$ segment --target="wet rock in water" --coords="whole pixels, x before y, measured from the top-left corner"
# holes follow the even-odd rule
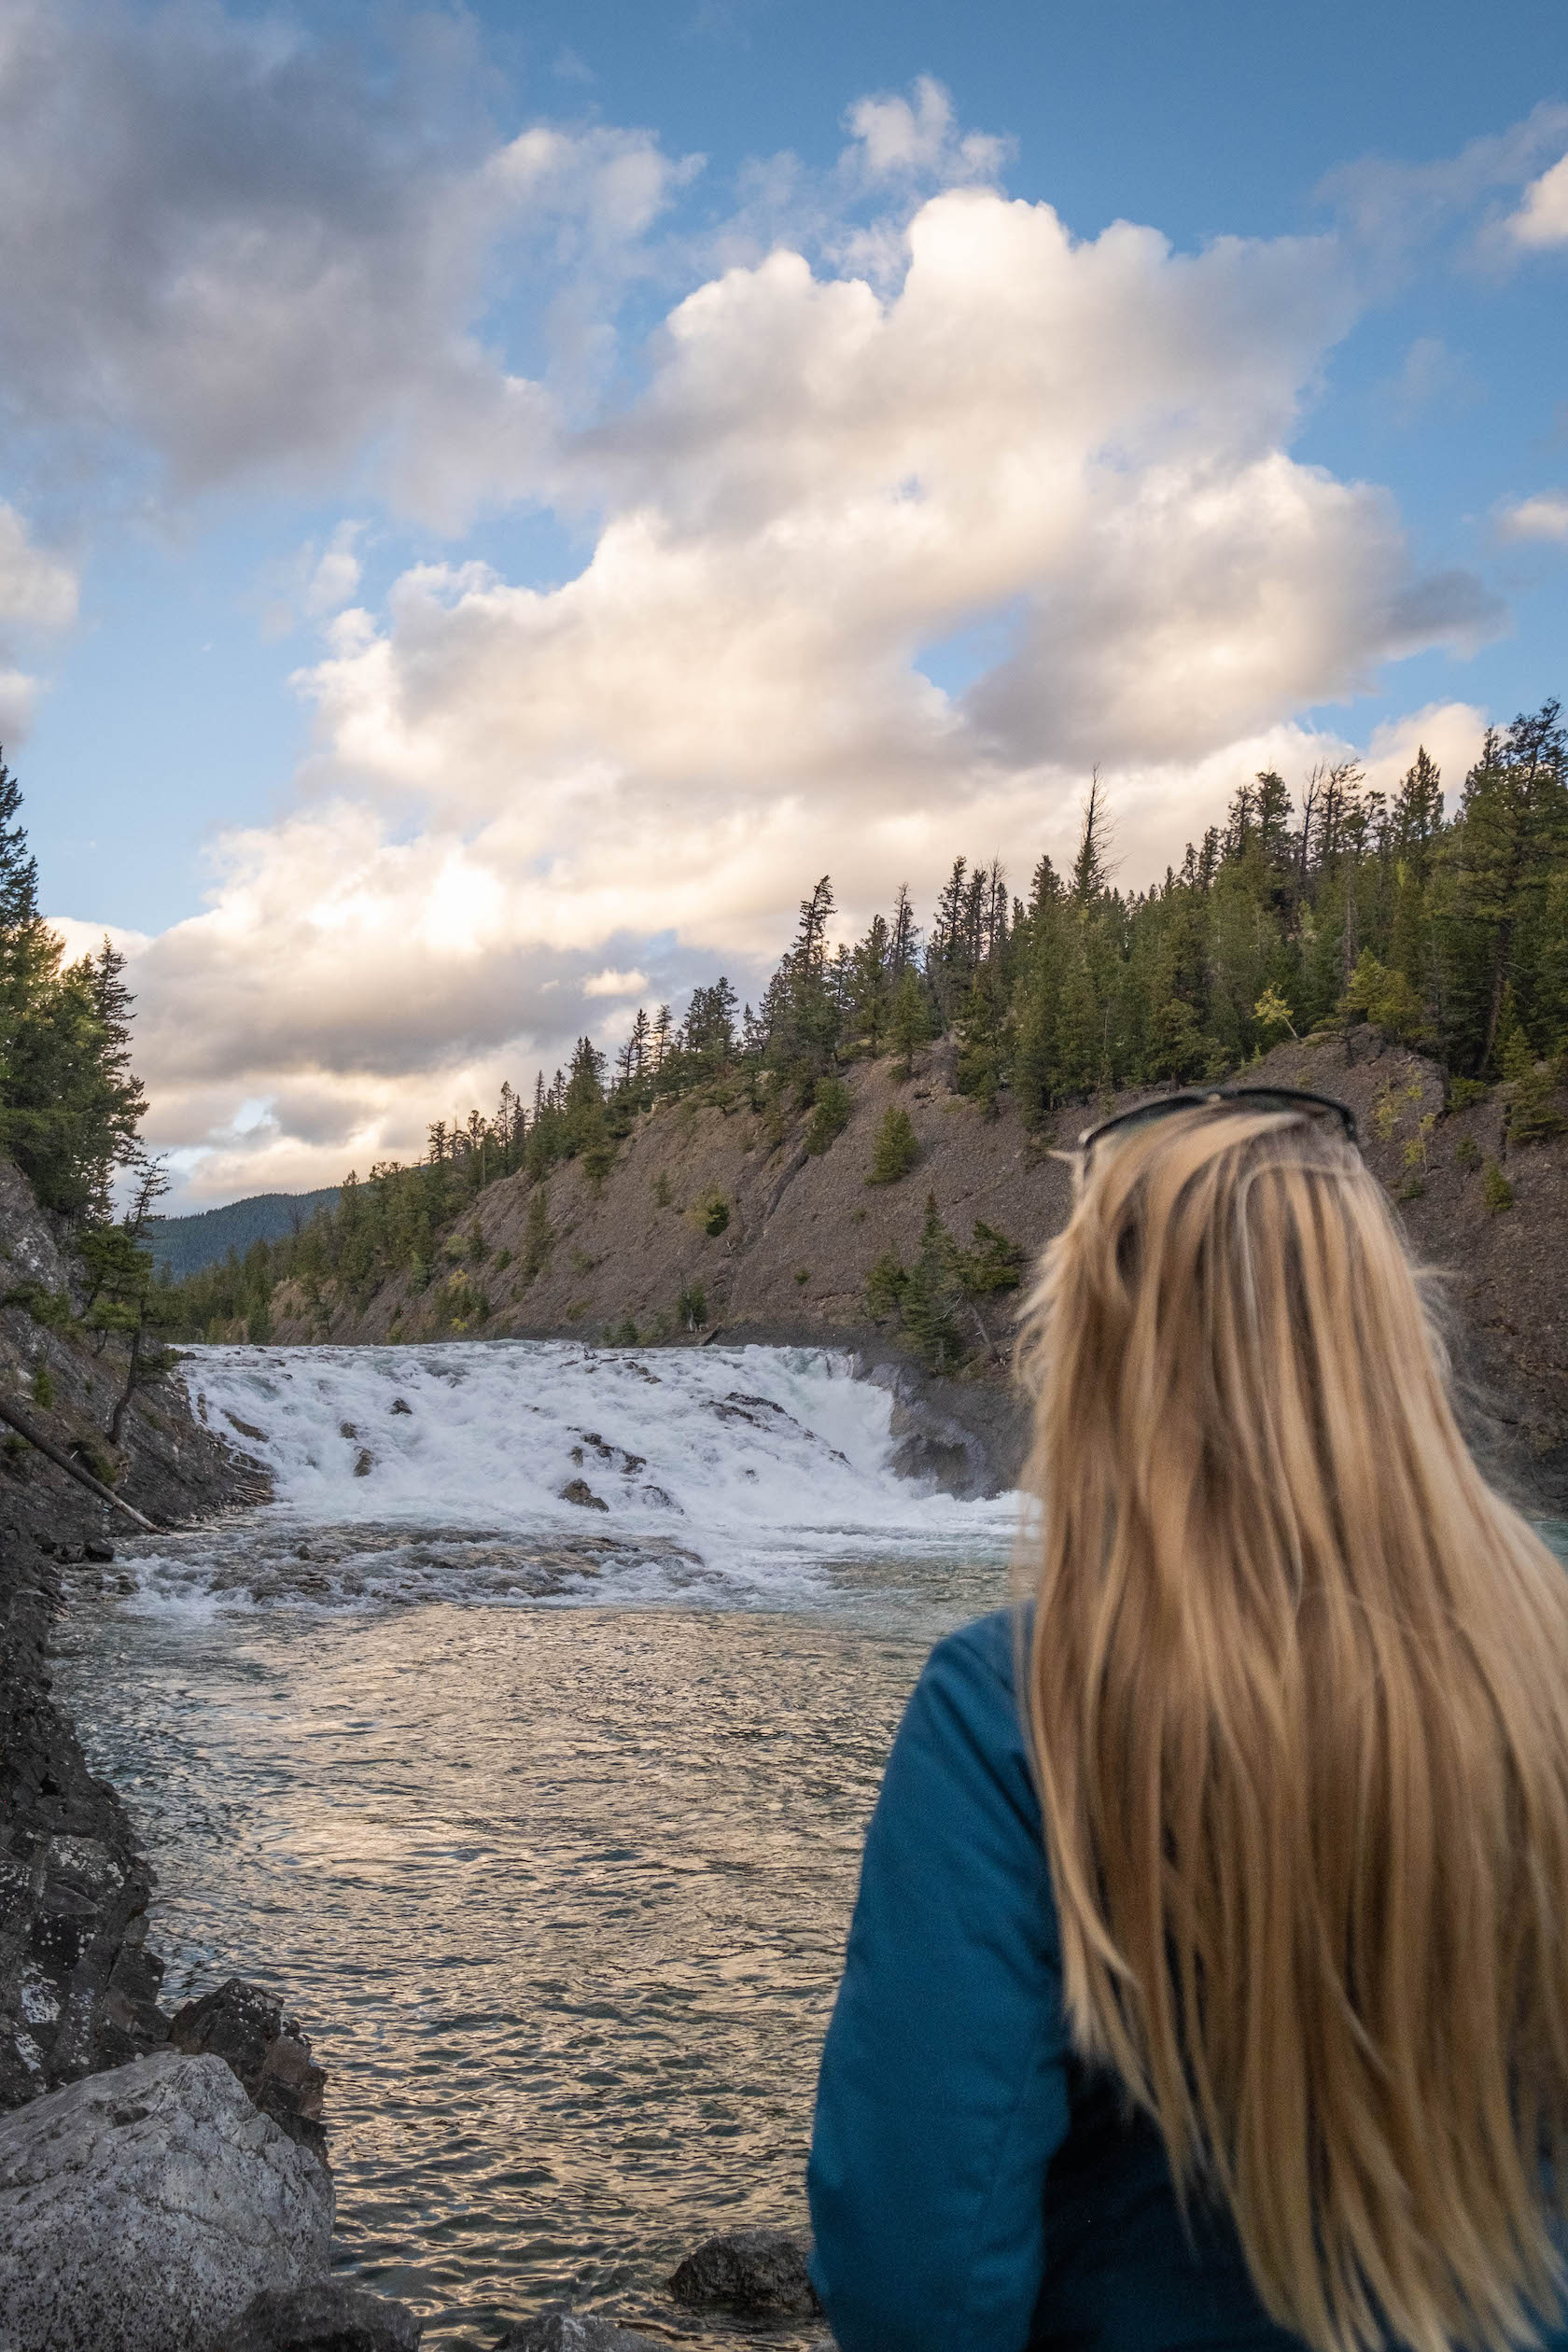
[[[581,1506],[608,1512],[609,1505],[593,1491],[585,1479],[579,1477],[568,1481],[560,1491],[560,1499]]]
[[[807,2272],[805,2248],[785,2232],[750,2229],[718,2235],[707,2241],[682,2261],[667,2284],[678,2301],[695,2306],[722,2308],[752,2317],[818,2314],[821,2308]]]
[[[653,2340],[600,2316],[558,2309],[548,2311],[512,2328],[493,2346],[493,2352],[665,2352],[665,2348]]]
[[[400,1395],[394,1399],[389,1408],[390,1412],[395,1415],[412,1415],[413,1408],[406,1399]]]
[[[50,2093],[0,2121],[0,2302],[8,2344],[80,2352],[205,2352],[262,2288],[292,2288],[326,2270],[333,2217],[333,2187],[324,2167],[256,2108],[222,2061],[163,2050]]]
[[[361,1448],[355,1462],[353,1474],[357,1478],[370,1477],[374,1465],[374,1459],[369,1448]]]
[[[404,2303],[378,2296],[329,2277],[288,2289],[264,2289],[254,2298],[235,2323],[223,2336],[217,2352],[415,2352],[424,2324]]]
[[[91,1562],[101,1564],[112,1562],[116,1556],[113,1545],[105,1540],[91,1538],[85,1542],[83,1548],[85,1559]]]
[[[255,2105],[296,2142],[327,2162],[326,2134],[321,2121],[326,2073],[311,2057],[311,2043],[295,2018],[285,2018],[281,2003],[258,1986],[236,1977],[178,2010],[170,2024],[170,2042],[176,2051],[195,2055],[214,2055],[224,2060]]]

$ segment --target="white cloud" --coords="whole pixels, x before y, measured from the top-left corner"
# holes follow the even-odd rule
[[[629,999],[647,994],[651,985],[647,974],[637,970],[621,971],[607,969],[594,975],[583,984],[583,994],[590,999]]]
[[[1531,250],[1568,245],[1568,154],[1564,154],[1553,166],[1526,187],[1522,203],[1505,224],[1516,243]]]
[[[304,609],[309,616],[320,619],[337,612],[351,601],[359,587],[363,570],[355,545],[366,527],[365,523],[349,520],[338,525],[327,547],[317,557],[311,550],[312,562],[304,593]]]
[[[1519,501],[1502,511],[1498,520],[1499,532],[1505,539],[1523,540],[1568,541],[1568,493],[1542,493]]]
[[[1483,253],[1493,244],[1492,230],[1510,239],[1513,226],[1484,211],[1499,191],[1517,192],[1547,160],[1561,156],[1568,134],[1568,104],[1543,100],[1520,122],[1470,143],[1458,154],[1417,164],[1373,157],[1336,169],[1321,184],[1319,195],[1335,206],[1352,243],[1379,266],[1396,262],[1424,240],[1439,235],[1483,209],[1477,246]]]
[[[1009,141],[979,133],[959,133],[955,128],[950,95],[942,84],[927,74],[914,83],[913,103],[899,95],[866,96],[854,105],[845,119],[855,150],[849,160],[868,183],[917,178],[941,185],[995,181],[1012,152]]]
[[[41,684],[37,677],[12,661],[20,643],[60,634],[75,621],[77,606],[77,581],[74,568],[63,559],[35,546],[25,521],[10,504],[0,500],[0,742],[14,746],[29,734]]]
[[[85,158],[76,245],[59,192],[27,199],[85,321],[32,356],[22,391],[115,382],[117,412],[189,488],[267,465],[342,464],[373,437],[398,497],[445,525],[487,498],[529,496],[595,530],[590,559],[555,587],[521,585],[477,560],[410,566],[377,609],[364,602],[357,522],[312,551],[289,595],[323,623],[325,655],[298,675],[315,717],[297,806],[277,824],[227,838],[208,911],[140,947],[134,968],[156,1142],[180,1151],[205,1194],[330,1182],[348,1161],[417,1150],[425,1123],[559,1060],[573,1036],[727,970],[753,996],[816,875],[829,868],[855,928],[905,879],[927,903],[956,850],[1006,859],[1020,884],[1041,851],[1070,856],[1084,775],[1098,761],[1112,785],[1127,880],[1155,875],[1260,765],[1292,777],[1353,747],[1293,714],[1357,694],[1407,651],[1472,645],[1500,616],[1473,578],[1417,570],[1391,497],[1295,457],[1298,419],[1365,298],[1343,238],[1222,239],[1193,255],[1127,221],[1079,242],[1048,205],[1010,202],[992,186],[1001,149],[959,129],[937,84],[853,109],[850,148],[821,182],[777,161],[749,216],[658,259],[689,273],[644,359],[602,398],[610,319],[693,172],[637,132],[537,127],[437,162],[396,107],[349,121],[307,46],[212,21],[195,64],[161,16],[149,63],[120,44],[125,91],[100,91],[52,29],[82,22],[70,0],[56,15],[13,6],[34,50],[140,143],[168,92],[211,118],[200,154],[181,134],[135,174]],[[524,377],[471,332],[484,255],[503,237],[561,291],[539,310],[540,371]],[[998,632],[991,665],[964,693],[945,694],[919,667],[923,649],[987,625]],[[1391,774],[1413,725],[1457,756],[1478,714],[1445,704],[1368,747]],[[0,206],[0,296],[26,272]],[[37,147],[0,56],[0,107]],[[762,232],[792,211],[799,238]]]
[[[0,500],[0,627],[56,632],[70,627],[77,609],[77,583],[75,570],[60,558],[34,546],[24,519],[9,505]]]

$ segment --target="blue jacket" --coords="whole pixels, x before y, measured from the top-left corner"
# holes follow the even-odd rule
[[[937,1646],[907,1707],[868,1834],[843,1980],[823,2055],[809,2173],[816,2283],[842,2352],[1163,2352],[1163,2347],[1224,2347],[1224,2352],[1302,2352],[1301,2340],[1273,2325],[1258,2302],[1228,2219],[1197,2218],[1190,2241],[1178,2213],[1161,2140],[1145,2120],[1127,2120],[1107,2079],[1087,2075],[1071,2054],[1061,2002],[1058,1935],[1038,1809],[1015,1695],[1014,1613],[1003,1611],[968,1626]]]

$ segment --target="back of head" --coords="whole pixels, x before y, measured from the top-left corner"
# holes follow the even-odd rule
[[[1041,1503],[1029,1702],[1074,2035],[1085,2053],[1110,2065],[1162,2129],[1178,2187],[1227,2204],[1259,2293],[1276,2318],[1327,2352],[1396,2338],[1420,2349],[1530,2340],[1528,2307],[1550,2311],[1559,2284],[1542,2161],[1568,2154],[1568,1577],[1527,1524],[1488,1488],[1463,1445],[1440,1350],[1379,1188],[1344,1135],[1307,1117],[1225,1105],[1184,1109],[1106,1141],[1041,1269],[1019,1353],[1037,1412],[1028,1485]]]

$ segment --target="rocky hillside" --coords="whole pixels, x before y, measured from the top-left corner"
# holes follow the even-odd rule
[[[837,1341],[889,1349],[867,1310],[866,1277],[888,1251],[913,1259],[931,1197],[958,1241],[968,1242],[977,1219],[1035,1253],[1063,1221],[1069,1203],[1068,1171],[1051,1153],[1119,1102],[1061,1114],[1044,1136],[1029,1137],[1008,1109],[994,1118],[953,1089],[951,1048],[936,1046],[905,1083],[890,1060],[853,1067],[849,1122],[819,1155],[808,1152],[805,1121],[778,1135],[749,1111],[683,1100],[643,1115],[601,1180],[568,1163],[534,1188],[520,1174],[493,1183],[445,1239],[438,1273],[425,1286],[404,1272],[357,1300],[329,1282],[313,1296],[285,1285],[273,1301],[276,1339],[369,1342],[448,1337],[576,1336],[598,1341],[695,1343],[721,1328],[726,1339]],[[1347,1099],[1360,1114],[1368,1157],[1389,1189],[1416,1253],[1446,1273],[1462,1374],[1510,1473],[1550,1509],[1568,1508],[1568,1136],[1506,1150],[1498,1094],[1445,1115],[1441,1077],[1435,1065],[1364,1029],[1343,1037],[1287,1043],[1247,1071],[1248,1080],[1305,1085]],[[908,1111],[919,1150],[915,1168],[893,1184],[867,1184],[876,1132],[889,1104]],[[1007,1343],[1008,1297],[974,1303],[971,1379],[1000,1379]]]
[[[126,1378],[126,1344],[116,1337],[87,1331],[78,1320],[86,1300],[85,1281],[62,1223],[39,1210],[24,1179],[13,1165],[0,1158],[0,1392],[46,1438],[158,1525],[174,1525],[257,1492],[255,1470],[194,1419],[179,1380],[166,1378],[136,1390],[118,1449],[106,1434]],[[94,1498],[14,1429],[0,1425],[0,1554],[31,1544],[78,1558],[84,1543],[99,1546],[133,1524],[110,1504]]]

